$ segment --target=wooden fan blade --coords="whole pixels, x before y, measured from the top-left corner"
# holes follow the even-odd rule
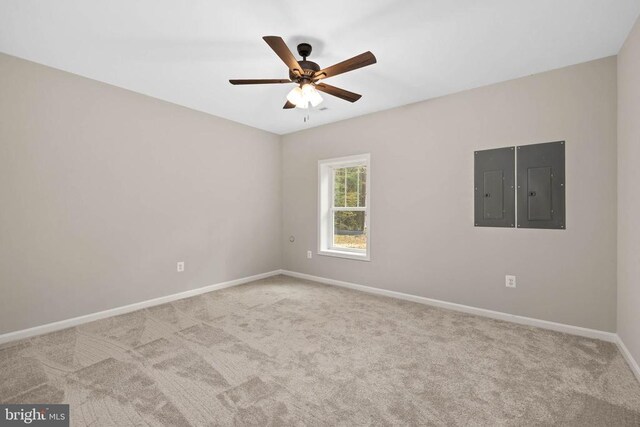
[[[315,73],[313,79],[316,80],[331,77],[376,63],[377,61],[374,55],[369,51],[344,61],[321,70]]]
[[[291,109],[296,107],[295,104],[292,103],[288,101],[286,101],[285,106],[284,104],[283,109]]]
[[[291,83],[291,80],[285,79],[234,79],[228,81],[234,85],[260,84],[272,84],[287,83]]]
[[[315,84],[315,88],[318,90],[337,97],[353,103],[354,102],[360,99],[362,95],[355,93],[333,86],[328,85],[323,83]]]
[[[275,36],[264,36],[263,38],[265,41],[280,58],[287,66],[291,70],[297,70],[298,74],[302,74],[302,68],[290,50],[286,45],[284,41],[281,37]]]

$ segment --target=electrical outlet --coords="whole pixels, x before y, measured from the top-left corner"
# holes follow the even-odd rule
[[[505,278],[505,286],[509,288],[516,288],[516,276],[514,275],[506,275]]]
[[[312,258],[312,251],[307,251],[307,258],[310,259]]]
[[[177,272],[184,272],[185,268],[185,262],[178,262],[177,265]]]

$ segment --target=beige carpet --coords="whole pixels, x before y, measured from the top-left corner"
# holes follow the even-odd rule
[[[280,276],[5,345],[0,348],[0,403],[70,403],[72,425],[116,426],[137,425],[465,425],[565,425],[640,426],[640,386],[613,344],[532,328]]]

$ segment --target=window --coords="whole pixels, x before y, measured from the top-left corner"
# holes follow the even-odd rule
[[[370,158],[369,154],[360,155],[319,161],[319,224],[318,228],[319,236],[318,254],[363,260],[369,261],[370,231],[369,197],[370,191]]]

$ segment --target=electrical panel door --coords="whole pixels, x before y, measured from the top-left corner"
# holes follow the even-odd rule
[[[517,227],[525,228],[565,229],[565,141],[530,145],[517,147]]]
[[[505,148],[476,151],[474,157],[474,189],[475,195],[474,210],[475,226],[496,227],[515,227],[515,199],[514,190],[515,168],[514,146]]]

